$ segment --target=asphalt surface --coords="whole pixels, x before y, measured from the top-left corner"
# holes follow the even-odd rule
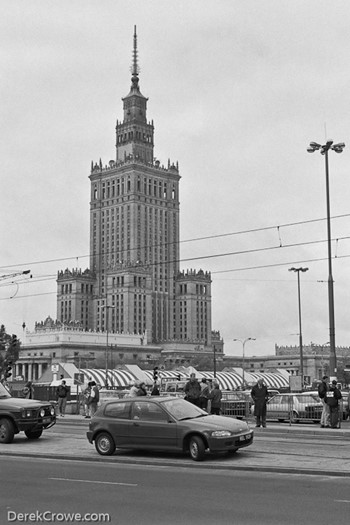
[[[350,421],[343,421],[339,429],[321,428],[317,424],[302,423],[290,425],[286,423],[268,423],[267,428],[254,428],[254,444],[241,450],[235,456],[219,455],[208,455],[203,462],[195,462],[185,455],[136,451],[117,450],[113,456],[107,457],[100,456],[86,438],[89,421],[81,416],[69,415],[64,418],[58,418],[56,425],[50,429],[45,431],[39,440],[29,441],[23,433],[16,435],[12,444],[0,444],[0,455],[53,458],[53,459],[127,463],[175,467],[213,468],[287,473],[338,476],[350,477]]]

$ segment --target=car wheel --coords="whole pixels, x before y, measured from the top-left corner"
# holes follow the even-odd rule
[[[278,422],[284,422],[285,420],[280,418],[279,417]]]
[[[189,448],[191,458],[195,461],[201,461],[204,459],[205,451],[205,446],[203,441],[201,437],[195,436],[194,436],[190,439]]]
[[[13,422],[6,418],[2,418],[1,420],[0,418],[0,443],[11,443],[13,440],[15,433]]]
[[[109,433],[100,433],[95,439],[95,447],[97,451],[100,455],[106,456],[111,455],[115,452],[116,447],[114,441],[112,437]]]
[[[291,418],[291,422],[294,423],[298,423],[299,421],[299,417],[297,412],[293,411]]]
[[[227,455],[231,456],[236,454],[238,449],[232,449],[227,451]]]
[[[40,429],[38,430],[33,431],[31,430],[26,430],[25,433],[26,437],[31,440],[38,439],[41,437],[43,430],[44,429]]]

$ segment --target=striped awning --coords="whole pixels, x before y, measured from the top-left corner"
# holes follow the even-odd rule
[[[108,386],[115,388],[125,388],[130,386],[130,382],[131,383],[138,379],[134,374],[129,371],[116,369],[117,370],[110,370],[110,368],[107,372],[107,378]],[[103,387],[106,387],[106,371],[102,369],[81,369],[81,372],[84,373],[85,378],[85,382],[92,380]]]
[[[168,379],[172,379],[177,380],[179,376],[180,375],[181,375],[181,379],[187,379],[187,375],[183,374],[182,372],[174,371],[158,370],[158,377],[160,381],[163,378]],[[153,370],[143,370],[143,374],[147,377],[148,381],[149,384],[153,384]]]
[[[279,389],[280,388],[284,388],[289,387],[289,382],[287,378],[280,374],[276,373],[270,373],[266,372],[262,373],[256,372],[245,373],[245,380],[252,386],[256,383],[259,378],[263,379],[263,380],[267,387]]]
[[[240,375],[234,372],[216,372],[216,380],[219,384],[220,390],[235,390],[242,385],[242,379]],[[201,370],[201,375],[206,378],[214,380],[215,378],[213,372],[202,372]]]

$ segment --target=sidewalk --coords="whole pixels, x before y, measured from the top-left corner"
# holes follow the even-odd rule
[[[113,456],[107,457],[100,456],[86,438],[89,420],[77,415],[69,415],[64,418],[59,418],[55,426],[43,433],[42,437],[36,441],[28,441],[24,434],[16,435],[12,444],[0,444],[0,456],[7,455],[22,457],[38,457],[66,460],[92,461],[165,466],[180,468],[212,468],[302,474],[334,476],[350,476],[350,421],[343,422],[340,429],[322,429],[319,425],[303,423],[290,425],[286,423],[268,423],[267,428],[254,428],[254,441],[252,446],[242,449],[235,455],[231,457],[224,455],[208,455],[204,462],[193,462],[188,456],[179,454],[118,450]]]

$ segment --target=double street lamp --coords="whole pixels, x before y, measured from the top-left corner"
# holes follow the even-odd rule
[[[333,150],[337,153],[342,153],[345,146],[345,143],[340,143],[334,144],[332,140],[328,140],[324,146],[312,141],[307,149],[308,152],[312,153],[319,150],[321,154],[325,156],[326,188],[327,214],[327,226],[328,248],[328,267],[329,271],[328,280],[328,292],[329,314],[330,351],[330,357],[329,361],[330,375],[330,379],[336,379],[337,371],[335,339],[334,303],[334,291],[332,271],[331,237],[330,205],[329,184],[329,176],[328,153],[329,150]]]
[[[300,360],[300,365],[301,385],[301,389],[303,390],[304,384],[304,380],[303,359],[303,349],[302,334],[301,311],[301,306],[300,283],[300,272],[304,272],[308,271],[308,268],[303,268],[301,267],[297,268],[293,267],[288,270],[290,271],[297,272],[298,292],[298,300],[299,322],[299,338]]]
[[[242,388],[244,391],[245,381],[245,345],[247,342],[248,341],[254,341],[257,339],[255,338],[249,337],[245,339],[244,340],[235,338],[233,341],[238,341],[242,343],[242,348],[243,352],[242,354],[243,358],[242,363]]]

